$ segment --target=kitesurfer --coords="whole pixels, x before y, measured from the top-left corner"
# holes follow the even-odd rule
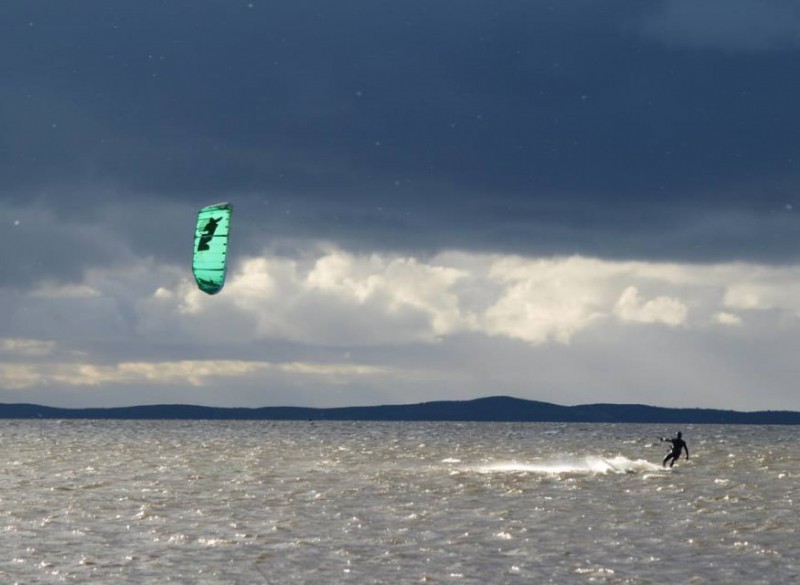
[[[202,232],[204,235],[200,238],[197,250],[200,251],[205,251],[210,249],[209,244],[218,226],[219,221],[223,218],[210,218],[204,227]]]
[[[671,451],[664,459],[662,463],[662,467],[666,467],[668,460],[671,468],[676,460],[680,459],[681,452],[685,450],[687,461],[689,458],[689,452],[687,444],[682,438],[682,433],[678,432],[676,437],[671,439],[659,438],[662,442],[666,441],[672,443]]]
[[[208,222],[204,227],[203,233],[207,235],[213,236],[218,226],[219,221],[221,221],[222,217],[218,218],[209,218]]]

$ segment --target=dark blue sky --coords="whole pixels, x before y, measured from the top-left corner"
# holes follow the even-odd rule
[[[233,199],[250,209],[248,230],[267,228],[272,235],[326,238],[356,249],[382,248],[433,251],[446,248],[532,253],[588,253],[608,257],[708,260],[745,258],[779,262],[797,258],[797,221],[786,209],[796,201],[800,89],[796,68],[800,42],[779,25],[778,17],[800,19],[800,11],[781,1],[762,10],[777,13],[773,31],[748,30],[748,2],[733,2],[744,8],[716,14],[733,21],[700,44],[690,35],[715,2],[701,2],[680,21],[682,2],[507,2],[495,7],[477,1],[294,3],[227,1],[129,2],[86,0],[77,7],[53,0],[6,3],[0,8],[3,136],[0,164],[6,198],[20,202],[45,193],[49,204],[78,213],[112,198],[186,202]]]

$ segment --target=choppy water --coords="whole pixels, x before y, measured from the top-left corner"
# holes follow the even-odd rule
[[[679,429],[636,425],[112,421],[0,421],[3,473],[0,479],[0,583],[206,583],[210,584],[307,583],[721,583],[784,584],[800,580],[800,542],[797,538],[800,464],[798,427],[683,426],[692,457],[665,471],[659,466],[666,449],[655,438]]]

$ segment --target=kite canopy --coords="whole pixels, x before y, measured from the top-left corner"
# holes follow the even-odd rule
[[[226,272],[228,243],[232,205],[228,203],[220,203],[202,208],[198,213],[194,241],[193,266],[193,273],[199,288],[208,294],[216,294],[223,288]]]

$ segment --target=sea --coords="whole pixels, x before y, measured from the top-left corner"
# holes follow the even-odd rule
[[[256,421],[0,420],[2,471],[0,481],[0,584],[164,584],[395,584],[410,583],[465,584],[784,584],[800,582],[800,426],[757,426],[518,423]],[[658,438],[681,430],[688,444],[691,459],[681,458],[672,469],[661,466],[667,448]]]

